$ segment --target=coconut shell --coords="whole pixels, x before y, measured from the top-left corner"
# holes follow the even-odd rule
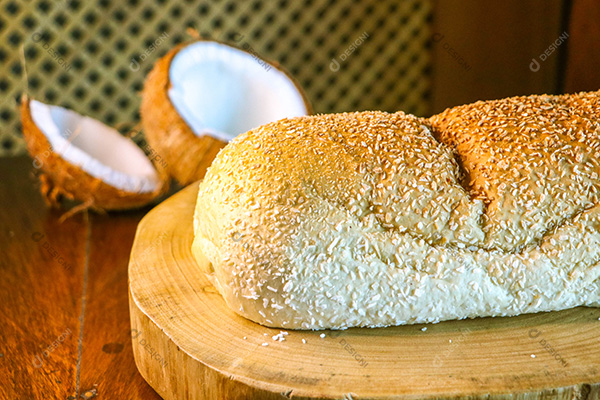
[[[141,119],[146,138],[150,146],[156,150],[167,163],[166,167],[170,175],[183,185],[187,185],[204,177],[206,171],[219,151],[227,143],[208,135],[197,136],[180,115],[172,104],[168,95],[168,91],[171,85],[169,75],[169,71],[172,60],[181,49],[196,42],[192,41],[178,45],[157,61],[146,79],[142,95],[141,112]],[[262,59],[267,63],[282,72],[292,81],[303,98],[308,114],[312,114],[312,108],[304,92],[295,79],[277,63]],[[245,51],[229,44],[221,43],[227,46]]]
[[[30,105],[30,99],[23,95],[21,103],[21,113],[22,129],[29,153],[36,160],[42,159],[40,167],[41,192],[47,203],[54,207],[60,206],[61,197],[81,201],[88,208],[100,210],[122,210],[140,207],[146,205],[169,190],[169,181],[166,172],[159,169],[154,162],[159,175],[160,183],[155,191],[146,193],[130,192],[120,189],[106,183],[100,179],[92,176],[78,167],[65,160],[61,155],[53,151],[49,151],[52,147],[49,141],[32,119]]]

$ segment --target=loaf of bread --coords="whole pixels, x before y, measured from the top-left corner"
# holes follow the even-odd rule
[[[481,102],[452,108],[427,120],[403,113],[363,112],[310,116],[283,120],[256,128],[236,138],[219,153],[200,185],[194,221],[195,237],[192,250],[196,260],[235,313],[267,326],[295,329],[376,327],[488,316],[504,316],[600,305],[600,92],[556,96],[540,95]]]

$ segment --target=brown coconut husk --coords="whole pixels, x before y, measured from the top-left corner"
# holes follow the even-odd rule
[[[123,210],[136,208],[146,205],[169,190],[169,181],[166,171],[153,163],[159,174],[160,184],[155,191],[146,193],[128,192],[110,185],[86,172],[62,158],[60,154],[48,150],[53,148],[46,137],[32,119],[30,107],[30,100],[24,93],[21,103],[21,111],[22,129],[29,153],[34,159],[46,153],[43,157],[43,161],[39,169],[39,176],[41,183],[41,193],[47,203],[53,207],[60,207],[62,198],[83,202],[68,213],[70,215],[89,208],[97,211],[112,210]]]
[[[141,119],[147,141],[166,161],[168,173],[184,186],[203,178],[208,168],[219,151],[228,143],[207,135],[197,136],[178,113],[168,97],[168,91],[170,87],[169,70],[171,62],[177,53],[186,46],[205,39],[200,39],[180,44],[172,49],[163,57],[157,61],[146,79],[142,94],[141,113]],[[285,74],[293,83],[302,96],[307,109],[308,114],[312,114],[312,108],[306,95],[296,80],[283,68],[277,62],[261,59],[267,63]],[[219,41],[215,42],[243,51],[238,47]]]

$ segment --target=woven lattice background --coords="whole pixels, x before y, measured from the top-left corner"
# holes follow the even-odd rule
[[[203,36],[240,44],[246,44],[263,57],[280,62],[302,84],[317,113],[372,109],[392,111],[400,109],[423,116],[428,111],[430,80],[431,0],[380,1],[376,0],[339,1],[300,0],[210,1],[174,0],[0,0],[0,156],[25,153],[16,103],[25,88],[20,50],[23,45],[28,75],[29,94],[42,101],[71,108],[123,130],[139,121],[139,95],[145,76],[156,60],[176,44],[190,39],[185,28],[194,28]]]

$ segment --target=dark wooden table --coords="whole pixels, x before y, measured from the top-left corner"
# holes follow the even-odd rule
[[[59,223],[61,211],[51,210],[44,203],[39,193],[37,179],[33,177],[33,165],[28,157],[0,158],[0,399],[140,399],[161,399],[137,372],[132,352],[128,305],[127,269],[130,250],[138,222],[151,207],[133,212],[110,213],[105,215],[83,213]]]

